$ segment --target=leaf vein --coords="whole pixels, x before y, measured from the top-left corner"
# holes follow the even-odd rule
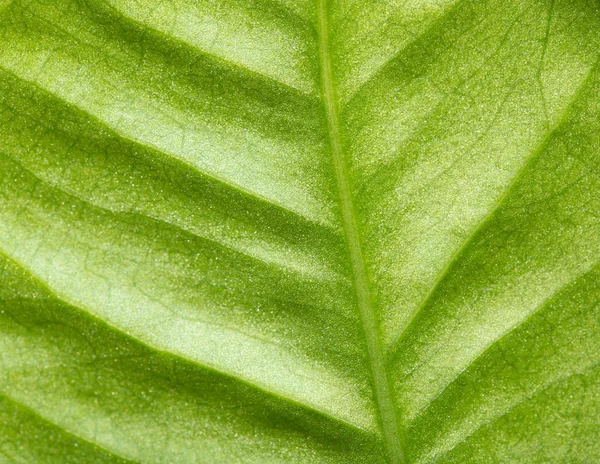
[[[107,124],[107,123],[92,113],[46,88],[38,82],[23,77],[16,73],[12,70],[0,65],[0,70],[33,87],[44,94],[52,97],[71,109],[86,116],[86,117],[105,128],[108,133],[113,134],[120,139],[134,144],[162,158],[165,158],[182,166],[195,175],[203,179],[219,185],[260,203],[276,208],[301,220],[309,224],[318,226],[331,231],[334,227],[327,223],[307,216],[279,202],[272,198],[267,197],[233,182],[227,178],[211,173],[202,170],[196,166],[181,159],[152,145],[147,144],[138,139],[132,138]]]
[[[82,436],[47,418],[30,406],[23,403],[13,398],[4,392],[0,392],[0,397],[11,403],[34,417],[38,420],[52,427],[60,430],[64,433],[100,451],[108,454],[120,460],[132,463],[141,464],[140,462],[129,457],[126,457],[102,444],[94,440],[83,438]]]
[[[562,285],[549,296],[537,307],[531,311],[521,320],[509,328],[490,343],[453,377],[446,385],[443,389],[415,414],[415,420],[425,413],[436,400],[441,397],[444,392],[457,382],[463,373],[464,373],[479,360],[483,358],[488,353],[499,343],[504,339],[508,338],[515,331],[524,326],[531,320],[546,309],[551,306],[556,299],[569,287],[580,279],[598,268],[600,263],[596,263]]]
[[[455,449],[461,444],[466,442],[480,430],[497,422],[520,406],[525,404],[530,401],[543,394],[554,387],[559,386],[574,377],[587,375],[600,367],[600,362],[597,362],[586,368],[558,378],[541,388],[523,398],[490,420],[478,425],[475,429],[469,432],[450,448],[432,457],[433,461],[437,462],[442,458]]]
[[[124,330],[111,324],[95,314],[87,308],[79,303],[71,300],[68,296],[59,294],[47,284],[45,280],[17,259],[12,256],[4,249],[0,249],[0,255],[17,266],[51,297],[81,313],[110,330],[114,333],[154,353],[166,355],[180,362],[184,362],[201,369],[212,372],[249,387],[266,395],[286,402],[294,406],[336,423],[348,429],[359,433],[364,436],[372,435],[371,431],[332,414],[322,410],[315,406],[285,395],[242,377],[238,374],[223,369],[218,366],[200,362],[199,360],[187,358],[167,350],[155,347]]]
[[[579,100],[598,68],[600,63],[600,58],[591,68],[583,82],[576,91],[571,101],[566,107],[560,119],[524,161],[522,165],[485,216],[480,221],[457,250],[440,273],[422,302],[412,314],[403,328],[398,334],[390,345],[388,352],[390,358],[395,357],[402,341],[419,315],[432,301],[437,291],[451,274],[455,266],[459,263],[461,258],[473,243],[476,238],[492,220],[501,209],[510,195],[526,174],[528,170],[543,153],[552,139],[568,121],[569,116],[574,106]]]
[[[355,211],[349,178],[346,168],[340,122],[331,60],[329,52],[329,31],[327,5],[327,0],[319,0],[318,9],[322,91],[328,126],[328,133],[340,204],[345,235],[352,268],[355,291],[366,343],[367,353],[371,371],[373,389],[389,459],[394,464],[401,464],[405,462],[395,404],[387,371],[379,333],[378,322],[375,314]]]

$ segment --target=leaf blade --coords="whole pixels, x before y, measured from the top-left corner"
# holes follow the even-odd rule
[[[202,2],[152,0],[143,6],[118,0],[13,0],[0,10],[0,15],[0,143],[0,248],[6,256],[0,258],[0,391],[7,403],[0,425],[12,437],[0,443],[0,452],[8,460],[42,459],[32,434],[58,438],[46,460],[165,462],[557,462],[594,460],[599,453],[594,437],[600,415],[595,386],[597,357],[598,169],[597,50],[600,18],[594,4],[586,1],[503,2],[499,1],[380,2],[263,0]],[[67,444],[85,447],[85,456]]]

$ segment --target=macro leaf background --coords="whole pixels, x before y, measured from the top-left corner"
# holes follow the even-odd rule
[[[0,0],[0,462],[33,463],[599,463],[600,459],[600,2],[585,0]]]

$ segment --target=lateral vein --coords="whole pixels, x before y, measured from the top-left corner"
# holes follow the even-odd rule
[[[403,464],[405,460],[400,438],[400,433],[390,381],[387,372],[369,285],[350,185],[345,161],[331,59],[329,51],[329,32],[327,10],[327,0],[318,0],[319,51],[321,70],[321,86],[327,121],[329,140],[342,214],[344,232],[352,267],[354,285],[362,324],[366,342],[374,391],[385,443],[389,459],[392,464]]]

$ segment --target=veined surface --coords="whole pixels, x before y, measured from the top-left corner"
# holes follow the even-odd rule
[[[365,0],[146,0],[0,0],[0,462],[281,463],[590,463],[600,461],[600,22],[600,4],[591,0]]]

